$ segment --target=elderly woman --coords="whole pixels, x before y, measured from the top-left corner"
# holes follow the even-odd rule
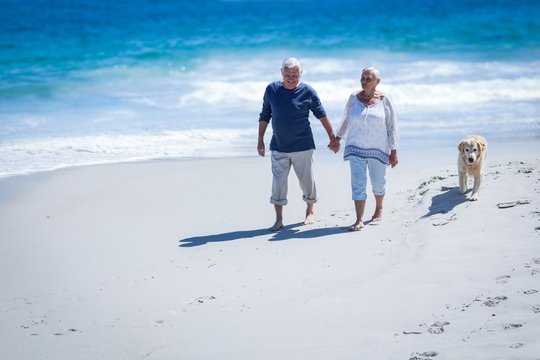
[[[373,67],[368,67],[362,70],[361,82],[362,90],[356,91],[350,96],[343,114],[342,121],[338,128],[336,140],[340,141],[346,135],[346,140],[344,154],[344,159],[349,161],[351,174],[352,198],[355,204],[356,216],[356,222],[350,226],[349,231],[358,231],[364,227],[364,213],[367,196],[366,191],[368,171],[376,203],[375,211],[371,220],[371,224],[378,224],[381,220],[386,182],[386,169],[388,165],[394,167],[398,164],[397,151],[399,139],[398,125],[393,105],[390,98],[376,89],[381,79],[379,70]]]

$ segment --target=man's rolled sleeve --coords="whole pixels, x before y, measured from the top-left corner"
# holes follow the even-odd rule
[[[272,116],[272,110],[269,99],[269,95],[270,87],[267,87],[263,98],[262,110],[259,116],[259,121],[271,122],[270,121],[270,120]]]
[[[315,90],[312,90],[313,92],[312,96],[310,109],[315,117],[318,119],[320,119],[327,116],[326,112]]]

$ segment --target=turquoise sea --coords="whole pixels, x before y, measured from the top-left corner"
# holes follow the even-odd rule
[[[383,78],[379,88],[394,98],[400,122],[403,148],[421,138],[454,144],[467,133],[478,133],[496,140],[526,138],[537,142],[540,137],[540,0],[411,0],[407,1],[323,0],[266,1],[258,0],[153,0],[80,1],[60,0],[0,0],[0,177],[78,165],[167,158],[256,155],[257,122],[265,85],[280,78],[279,68],[283,59],[292,55],[300,58],[304,66],[304,80],[317,90],[333,124],[337,126],[349,94],[358,88],[361,68],[371,65],[379,67]],[[318,148],[325,149],[325,132],[315,118],[313,122]]]

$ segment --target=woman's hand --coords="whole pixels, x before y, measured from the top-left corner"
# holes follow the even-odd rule
[[[392,149],[389,158],[390,164],[393,169],[398,163],[397,151]]]

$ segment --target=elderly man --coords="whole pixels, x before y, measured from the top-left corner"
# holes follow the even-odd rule
[[[270,145],[273,178],[272,185],[272,193],[270,201],[274,205],[276,217],[275,223],[269,230],[277,231],[283,228],[283,206],[287,204],[288,176],[292,165],[299,180],[304,200],[307,204],[304,224],[313,224],[313,205],[318,200],[313,171],[313,155],[315,144],[309,120],[310,111],[320,120],[329,137],[330,142],[328,146],[332,151],[337,152],[339,148],[339,143],[335,138],[331,124],[316,92],[312,87],[300,81],[302,70],[299,60],[295,58],[290,58],[283,61],[281,71],[283,80],[270,83],[267,87],[264,95],[262,109],[259,118],[259,128],[257,149],[260,156],[265,156],[264,134],[271,119],[273,134]]]

